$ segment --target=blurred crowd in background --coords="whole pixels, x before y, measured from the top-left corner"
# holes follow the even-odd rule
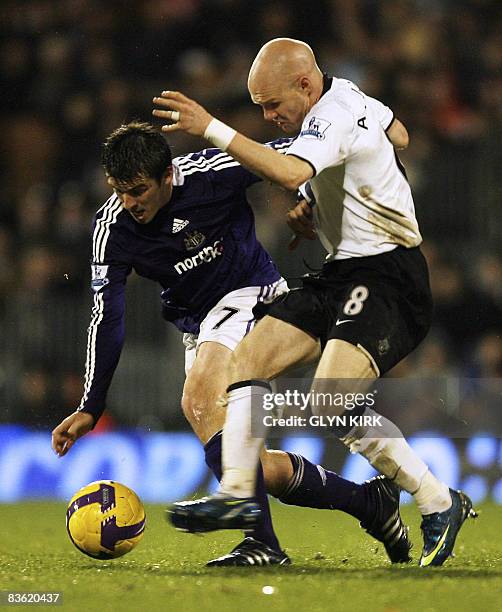
[[[164,89],[178,89],[204,104],[208,110],[251,137],[264,142],[279,136],[249,99],[246,84],[248,69],[259,47],[270,38],[288,36],[305,40],[312,46],[324,72],[353,80],[367,93],[387,103],[410,130],[411,146],[401,156],[412,184],[430,270],[436,309],[434,329],[422,346],[390,375],[502,377],[502,147],[502,13],[499,0],[252,0],[140,0],[133,2],[86,0],[3,0],[0,6],[0,37],[2,186],[0,220],[0,419],[50,427],[75,408],[80,400],[90,307],[89,268],[91,215],[110,195],[100,167],[100,144],[115,127],[134,118],[151,120],[152,97]],[[183,377],[183,354],[179,334],[160,319],[159,288],[133,277],[128,287],[127,342],[109,400],[109,415],[120,423],[172,428],[182,423],[179,401]],[[256,209],[258,233],[286,277],[297,277],[322,261],[321,246],[305,243],[297,254],[287,252],[289,233],[283,220],[291,198],[273,187],[259,186],[251,196]],[[205,147],[201,140],[177,134],[170,138],[174,156]]]

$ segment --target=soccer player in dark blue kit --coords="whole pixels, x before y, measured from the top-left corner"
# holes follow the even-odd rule
[[[252,309],[260,302],[269,302],[288,288],[267,252],[256,239],[253,213],[246,197],[246,189],[260,179],[219,149],[208,149],[171,160],[170,148],[163,136],[149,124],[134,122],[114,130],[104,144],[102,160],[104,169],[114,193],[95,215],[93,227],[92,286],[94,302],[88,336],[84,393],[79,407],[54,429],[52,445],[59,457],[65,455],[77,439],[91,430],[105,409],[106,395],[121,353],[124,337],[125,288],[128,275],[132,270],[162,286],[163,316],[183,332],[186,349],[186,376],[181,407],[194,431],[204,445],[206,462],[217,478],[221,479],[221,431],[225,417],[224,403],[217,405],[227,386],[228,366],[233,350],[256,322]],[[296,454],[264,449],[258,471],[256,495],[262,508],[261,520],[250,530],[242,523],[246,538],[230,552],[208,563],[213,566],[289,564],[289,558],[281,548],[273,529],[266,490],[287,504],[345,511],[359,520],[363,528],[384,544],[391,562],[408,562],[410,544],[399,514],[399,488],[381,476],[361,485],[350,482]],[[279,151],[285,152],[291,141],[282,138],[268,145]]]

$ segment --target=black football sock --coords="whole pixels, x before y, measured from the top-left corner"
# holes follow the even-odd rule
[[[273,528],[271,515],[268,497],[266,491],[262,467],[260,463],[258,468],[255,497],[261,507],[262,515],[260,522],[254,529],[245,531],[245,535],[253,538],[268,545],[272,549],[279,551],[281,550],[279,543]],[[212,436],[204,447],[205,455],[205,462],[220,482],[222,475],[221,459],[222,439],[222,432],[220,431]]]
[[[374,516],[374,505],[367,495],[367,489],[362,485],[354,483],[343,478],[334,472],[325,469],[321,466],[313,464],[302,456],[292,453],[288,453],[293,466],[294,474],[286,489],[278,499],[285,504],[322,509],[340,510],[353,516],[364,523]]]

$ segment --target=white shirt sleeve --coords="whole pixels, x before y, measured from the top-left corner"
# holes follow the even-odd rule
[[[354,128],[354,117],[340,105],[331,104],[329,108],[316,109],[315,114],[309,113],[304,120],[300,133],[287,151],[287,155],[294,155],[310,163],[317,175],[326,168],[341,165],[348,153],[350,136]]]
[[[371,97],[366,95],[367,104],[371,107],[383,129],[386,131],[390,126],[394,118],[394,114],[392,110],[377,99]]]

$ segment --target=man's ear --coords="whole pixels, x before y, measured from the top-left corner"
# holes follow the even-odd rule
[[[304,76],[299,79],[299,82],[300,88],[308,94],[310,94],[312,90],[312,83],[308,76]]]
[[[168,166],[162,177],[162,183],[163,181],[166,185],[172,182],[173,172],[173,168],[171,164],[170,166]]]

